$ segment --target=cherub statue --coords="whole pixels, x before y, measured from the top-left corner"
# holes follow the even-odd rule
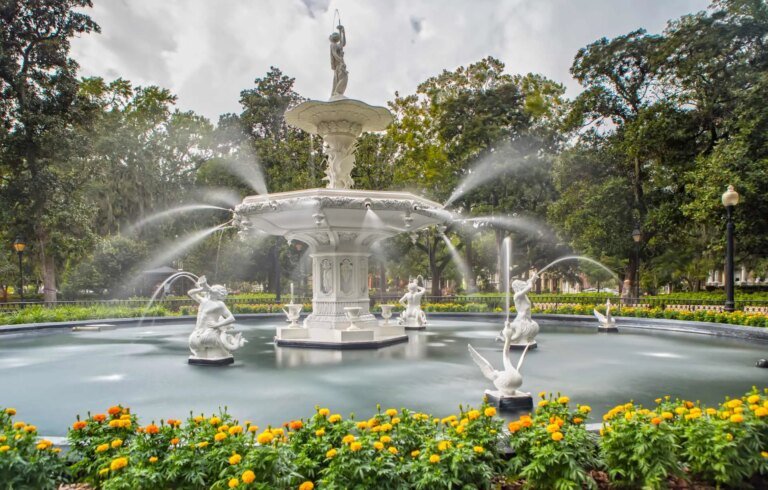
[[[346,37],[344,28],[340,23],[337,27],[338,31],[331,34],[329,38],[331,43],[330,48],[331,67],[334,72],[334,76],[332,88],[331,98],[341,98],[345,92],[348,80],[348,74],[344,58],[344,53],[343,49],[346,44]]]
[[[418,285],[418,278],[410,282],[407,287],[407,291],[398,302],[406,307],[398,320],[398,324],[414,327],[420,327],[426,325],[427,321],[425,312],[420,307],[422,297],[424,296],[426,289]]]
[[[188,291],[188,295],[199,304],[195,328],[189,338],[189,346],[192,353],[188,361],[192,364],[228,364],[234,361],[231,352],[243,346],[247,341],[242,338],[242,334],[231,335],[229,331],[236,320],[223,301],[227,294],[226,289],[220,285],[209,286],[204,275],[197,279],[196,287]]]

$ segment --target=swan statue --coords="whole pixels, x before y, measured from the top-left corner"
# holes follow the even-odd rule
[[[593,311],[594,315],[598,320],[600,324],[599,327],[600,329],[609,330],[616,330],[616,324],[615,320],[611,314],[611,307],[610,298],[606,302],[606,314],[604,315],[595,309]]]
[[[512,327],[513,324],[507,323],[502,333],[504,338],[503,357],[503,371],[499,371],[494,369],[493,365],[482,356],[469,344],[468,349],[474,361],[480,368],[485,377],[492,381],[499,393],[504,397],[525,396],[530,394],[518,391],[523,381],[520,371],[525,356],[530,344],[526,345],[516,366],[514,366],[510,356],[510,345],[512,337],[515,332]]]

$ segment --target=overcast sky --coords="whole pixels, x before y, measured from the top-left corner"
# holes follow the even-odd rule
[[[350,75],[346,95],[379,105],[393,99],[395,91],[412,94],[419,82],[444,70],[468,64],[490,55],[503,60],[509,73],[537,72],[565,84],[571,97],[580,90],[568,71],[576,50],[602,37],[613,37],[641,27],[651,32],[661,32],[668,20],[707,8],[708,0],[270,0],[95,0],[90,14],[103,31],[73,41],[73,56],[81,65],[81,75],[104,77],[109,80],[120,77],[141,85],[157,84],[176,93],[180,110],[194,110],[216,121],[225,112],[240,112],[239,93],[274,66],[296,79],[295,89],[305,97],[327,100],[332,79],[327,36],[333,31],[334,11],[338,9],[348,37],[345,58]]]

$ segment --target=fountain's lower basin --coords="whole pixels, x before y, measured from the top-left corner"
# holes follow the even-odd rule
[[[190,411],[210,413],[225,405],[238,419],[249,419],[262,426],[311,415],[316,404],[345,415],[351,412],[368,417],[380,402],[385,407],[407,407],[440,415],[456,412],[459,404],[479,405],[485,390],[493,388],[469,357],[466,343],[470,343],[493,362],[500,358],[501,344],[494,341],[502,323],[497,318],[460,320],[455,317],[432,316],[429,331],[408,332],[409,342],[375,350],[329,350],[274,347],[275,328],[285,323],[275,317],[238,321],[237,327],[249,341],[238,353],[234,365],[223,367],[188,366],[187,338],[195,323],[190,320],[146,326],[121,326],[114,330],[95,332],[48,331],[0,336],[0,405],[17,407],[20,419],[37,425],[43,435],[63,435],[77,413],[102,412],[117,402],[131,407],[145,423],[163,418],[185,418]],[[679,396],[711,403],[765,384],[765,371],[753,367],[756,360],[765,356],[766,344],[692,334],[620,328],[619,334],[601,335],[593,324],[540,320],[539,350],[528,353],[523,370],[525,379],[522,389],[529,392],[549,391],[567,393],[576,402],[593,406],[593,422],[611,406],[632,399],[649,405],[660,395]]]

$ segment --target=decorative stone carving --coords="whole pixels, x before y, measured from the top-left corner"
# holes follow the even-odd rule
[[[531,396],[527,393],[516,390],[522,385],[523,379],[519,371],[522,365],[528,346],[527,345],[518,362],[517,366],[514,366],[510,357],[510,347],[511,341],[514,335],[520,336],[519,332],[516,332],[512,324],[507,324],[503,330],[504,342],[504,346],[502,356],[504,371],[498,371],[493,368],[492,364],[483,357],[468,343],[468,349],[473,359],[480,369],[485,377],[492,381],[498,392],[502,397]]]
[[[345,62],[343,49],[346,44],[346,36],[344,27],[340,24],[337,27],[338,32],[333,33],[329,36],[330,44],[330,51],[331,67],[334,72],[334,75],[331,94],[331,98],[338,97],[342,97],[346,89],[348,78],[348,74]]]
[[[216,365],[232,364],[234,360],[231,352],[243,346],[247,341],[243,339],[241,333],[230,335],[231,325],[236,320],[223,301],[227,294],[226,289],[220,285],[208,286],[205,276],[201,276],[196,283],[196,287],[188,291],[188,295],[199,304],[196,325],[189,339],[189,346],[192,354],[189,358],[189,364]]]
[[[535,343],[535,338],[539,331],[539,325],[531,318],[531,311],[532,305],[530,300],[527,295],[532,289],[538,276],[535,272],[531,276],[528,281],[516,280],[512,282],[511,286],[514,292],[514,302],[517,313],[515,318],[511,323],[505,322],[505,331],[511,329],[515,332],[510,339],[510,345],[527,346]]]
[[[616,332],[618,331],[615,320],[611,314],[611,306],[610,299],[607,299],[606,304],[606,315],[601,314],[598,310],[594,309],[593,312],[599,323],[598,329],[601,331],[610,332]]]
[[[353,292],[354,282],[354,267],[351,260],[348,258],[344,258],[340,263],[340,289],[342,293],[348,295]]]
[[[323,259],[320,263],[320,289],[323,294],[328,295],[333,292],[333,265],[329,259]]]

